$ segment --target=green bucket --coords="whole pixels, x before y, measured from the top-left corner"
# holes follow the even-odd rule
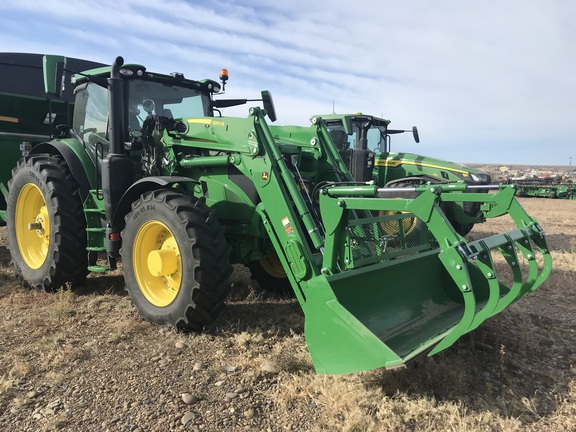
[[[495,194],[466,194],[470,202],[483,202],[485,217],[497,217],[509,213],[518,229],[468,242],[454,231],[439,205],[442,200],[449,202],[463,199],[463,193],[424,191],[414,200],[388,199],[371,199],[341,196],[354,192],[334,188],[334,198],[324,195],[320,200],[326,235],[326,246],[323,251],[321,273],[299,283],[302,295],[300,299],[305,315],[305,335],[315,368],[319,373],[336,374],[350,373],[382,367],[392,368],[400,366],[422,354],[432,355],[449,347],[459,338],[522,297],[535,290],[551,273],[551,258],[544,233],[536,221],[529,217],[514,198],[514,188],[509,188]],[[506,282],[494,260],[499,255],[512,280]],[[543,258],[538,264],[536,257],[538,252]]]
[[[549,274],[551,259],[546,249],[538,247],[544,256],[544,268],[539,270],[530,263],[528,275],[523,279],[518,266],[505,251],[518,248],[526,256],[533,256],[533,247],[519,248],[517,244],[526,239],[524,230],[470,243],[467,249],[474,258],[465,259],[456,248],[437,249],[342,272],[334,275],[320,275],[309,280],[306,288],[305,335],[314,365],[318,373],[333,374],[350,373],[382,367],[391,368],[400,366],[422,354],[434,354],[448,347],[464,334],[476,328],[485,320],[536,288]],[[500,282],[492,258],[492,253],[502,253],[514,274],[514,280],[511,288]],[[512,259],[519,260],[515,252]]]
[[[401,365],[418,355],[430,350],[454,327],[463,319],[465,305],[460,291],[438,258],[438,250],[401,260],[396,260],[356,270],[348,271],[327,277],[322,275],[310,281],[307,300],[305,334],[314,364],[318,373],[341,374],[382,367],[392,367]]]

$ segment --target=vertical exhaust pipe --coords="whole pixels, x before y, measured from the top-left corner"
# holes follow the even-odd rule
[[[112,65],[110,77],[108,81],[109,105],[109,126],[108,135],[110,143],[110,149],[108,155],[102,160],[102,190],[104,199],[107,228],[106,248],[109,257],[114,259],[119,256],[119,251],[121,244],[120,231],[123,227],[113,225],[114,214],[120,200],[123,195],[133,182],[132,163],[130,158],[124,150],[124,133],[125,129],[124,120],[124,82],[120,75],[120,69],[124,63],[123,57],[117,57]]]
[[[365,182],[372,180],[372,176],[374,160],[374,153],[368,149],[368,143],[367,134],[373,120],[368,121],[363,123],[358,132],[357,141],[356,145],[353,150],[350,163],[350,171],[354,180]]]

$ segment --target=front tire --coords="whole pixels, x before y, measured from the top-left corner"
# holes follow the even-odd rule
[[[295,294],[286,273],[276,252],[270,251],[261,259],[257,261],[252,261],[246,264],[246,266],[250,271],[252,279],[257,281],[261,289],[273,293],[283,296],[290,296]]]
[[[420,233],[421,230],[424,229],[423,224],[417,217],[407,217],[401,220],[401,228],[398,220],[382,222],[380,224],[381,229],[387,234],[395,238],[399,236],[409,236],[414,233]],[[417,178],[406,178],[389,182],[384,186],[387,188],[397,188],[416,187],[422,185],[423,181]],[[378,198],[392,198],[413,199],[417,198],[418,193],[411,191],[399,191],[394,193],[386,192],[378,192]],[[400,211],[380,211],[377,216],[390,216],[405,213]]]
[[[68,283],[75,285],[83,282],[86,278],[88,262],[86,247],[86,228],[81,199],[79,193],[78,184],[72,176],[66,162],[58,156],[44,154],[26,157],[18,162],[12,173],[7,201],[7,232],[12,262],[18,275],[26,286],[43,288],[48,291],[53,291]]]
[[[448,202],[442,202],[441,207],[456,232],[461,236],[465,236],[470,232],[474,225],[473,223],[465,224],[458,222],[456,213],[463,213],[468,216],[476,216],[481,208],[479,203],[468,202],[464,203],[462,207],[458,207],[456,203]],[[422,185],[427,183],[425,179],[421,179],[416,177],[409,177],[392,181],[385,185],[385,187],[413,187]],[[414,199],[419,195],[415,192],[399,192],[393,195],[395,197]],[[389,194],[380,194],[379,197],[393,197]]]
[[[143,194],[140,199],[132,203],[132,210],[125,218],[126,224],[122,234],[123,245],[121,251],[124,275],[127,289],[136,308],[145,319],[155,324],[168,324],[182,330],[200,331],[217,317],[230,290],[229,276],[233,272],[229,262],[229,247],[225,240],[222,228],[204,199],[198,199],[168,190],[158,190]]]

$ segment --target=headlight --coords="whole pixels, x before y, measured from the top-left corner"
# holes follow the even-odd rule
[[[123,68],[119,70],[119,73],[125,76],[132,76],[134,73],[134,71],[130,69]]]
[[[480,174],[470,173],[471,178],[475,181],[473,182],[489,184],[488,183],[490,182],[490,176],[487,174]]]

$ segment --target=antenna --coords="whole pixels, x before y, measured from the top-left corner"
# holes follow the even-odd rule
[[[333,99],[332,106],[332,113],[335,114],[335,103]]]

